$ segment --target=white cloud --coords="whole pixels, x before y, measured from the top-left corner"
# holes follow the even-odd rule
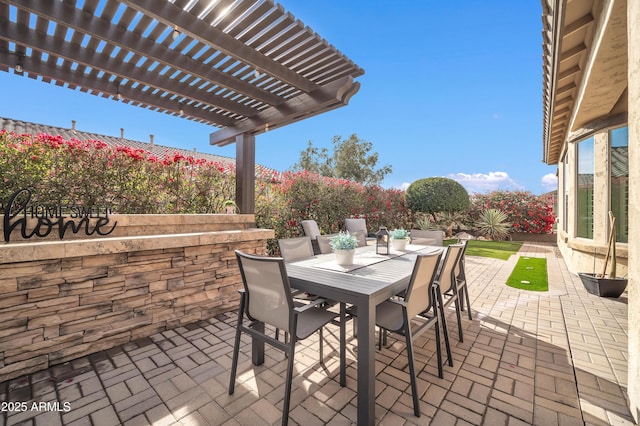
[[[398,188],[399,189],[404,190],[406,191],[410,185],[412,183],[407,182],[403,182]]]
[[[483,193],[501,189],[523,190],[524,187],[511,178],[506,172],[496,171],[487,174],[479,173],[471,174],[461,173],[449,174],[447,177],[457,181],[470,193]]]
[[[558,185],[558,179],[555,173],[548,173],[541,178],[541,183],[543,188],[544,188],[548,191],[556,190]]]

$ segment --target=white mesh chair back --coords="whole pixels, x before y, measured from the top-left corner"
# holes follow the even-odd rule
[[[336,234],[332,234],[334,235],[322,235],[318,236],[317,240],[319,249],[321,254],[331,253],[332,252],[332,248],[330,244],[330,238]]]
[[[460,274],[464,274],[464,258],[469,240],[467,239],[460,239],[458,243],[462,245],[463,247],[461,255],[460,253],[460,258],[455,267],[455,269],[454,273],[456,277],[465,276]]]
[[[355,231],[348,231],[351,235],[355,236],[358,241],[358,247],[363,247],[367,245],[367,235],[365,231],[361,230],[357,230]]]
[[[440,230],[425,230],[411,229],[410,234],[411,244],[419,244],[441,246],[443,245],[443,236],[444,232]]]
[[[433,299],[432,286],[441,257],[441,253],[434,253],[436,254],[419,255],[416,259],[410,282],[405,297],[407,313],[407,317],[412,318],[430,308],[433,304]]]
[[[346,218],[345,221],[345,228],[349,233],[354,234],[355,231],[363,231],[366,238],[368,233],[365,219],[359,218]]]
[[[260,321],[291,333],[290,318],[294,306],[288,279],[282,258],[255,256],[235,251],[242,277],[247,299],[246,312],[250,319]]]
[[[453,272],[457,266],[461,254],[463,249],[463,244],[453,244],[448,246],[441,270],[438,279],[439,285],[441,293],[447,293],[453,286]]]
[[[320,232],[319,228],[316,221],[314,220],[303,220],[301,223],[303,230],[304,234],[312,239],[316,239],[317,238],[321,235]]]
[[[281,255],[287,262],[310,257],[314,256],[313,247],[311,243],[311,238],[307,236],[303,237],[280,239],[278,241]]]

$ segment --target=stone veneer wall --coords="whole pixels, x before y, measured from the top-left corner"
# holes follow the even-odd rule
[[[162,234],[168,229],[176,231],[171,223],[164,230],[155,218],[157,235],[135,236],[140,230],[134,226],[130,229],[133,236],[107,237],[86,240],[22,242],[0,245],[0,382],[82,356],[116,346],[170,328],[208,318],[236,307],[238,300],[237,291],[242,285],[233,250],[238,249],[251,253],[266,254],[266,239],[274,237],[273,231],[253,228],[255,220],[253,215],[212,215],[206,232]],[[206,221],[202,215],[184,215],[182,220],[199,222]],[[183,229],[193,230],[191,224]]]

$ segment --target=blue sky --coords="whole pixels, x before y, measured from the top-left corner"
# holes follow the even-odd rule
[[[501,0],[460,0],[449,2],[430,0],[408,0],[400,2],[369,0],[324,0],[320,2],[281,0],[281,5],[365,70],[365,75],[358,78],[361,87],[348,106],[257,136],[256,162],[275,169],[286,170],[296,162],[309,141],[330,148],[333,135],[348,137],[352,134],[371,142],[379,157],[379,165],[391,164],[394,172],[383,181],[383,187],[402,187],[422,177],[441,176],[455,178],[470,192],[484,192],[496,189],[526,190],[540,194],[556,188],[555,168],[542,163],[542,71],[541,6],[539,1]],[[154,143],[235,157],[235,146],[221,148],[208,145],[209,134],[216,128],[3,72],[0,77],[3,101],[0,105],[0,116],[70,128],[74,119],[79,130],[118,136],[122,127],[127,138],[145,141],[154,133]]]

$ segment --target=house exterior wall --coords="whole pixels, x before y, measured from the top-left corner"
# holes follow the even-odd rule
[[[571,272],[602,272],[609,234],[608,211],[616,209],[622,217],[625,200],[627,205],[627,217],[616,218],[620,232],[625,232],[624,242],[617,242],[617,276],[627,276],[628,326],[628,387],[627,394],[631,414],[640,422],[640,174],[640,24],[640,1],[620,0],[596,1],[569,1],[543,0],[543,45],[545,56],[543,100],[545,118],[543,128],[543,146],[546,162],[558,164],[559,186],[559,202],[558,246]],[[578,238],[577,231],[580,220],[576,198],[578,191],[577,180],[578,149],[580,142],[590,137],[594,139],[593,236],[588,238]],[[616,148],[623,148],[620,129],[613,138],[610,131],[626,125],[628,162],[621,160],[622,150],[609,148],[615,137]],[[620,178],[617,185],[611,183],[611,174]],[[566,189],[568,200],[562,200]],[[580,234],[585,234],[583,225]]]
[[[628,392],[630,403],[630,410],[635,419],[636,423],[640,422],[640,266],[640,131],[640,24],[640,1],[628,1],[627,17],[628,39],[628,73],[629,111],[628,115],[629,129],[629,163],[630,183],[629,206],[630,227],[629,232],[629,256],[631,260],[629,268],[628,301],[628,326],[629,332],[628,351],[629,355],[628,372]]]
[[[568,185],[568,192],[567,211],[562,210],[559,219],[558,246],[571,272],[602,272],[604,264],[604,260],[608,246],[609,224],[610,163],[609,154],[609,134],[610,126],[606,126],[592,133],[594,141],[594,191],[593,239],[576,237],[577,221],[577,211],[578,207],[576,202],[577,186],[577,167],[578,159],[577,152],[579,143],[587,138],[581,138],[567,143],[566,154],[568,158],[568,182],[564,182],[563,163],[562,159],[558,162],[559,177],[559,192],[564,193],[565,185]],[[616,243],[617,265],[617,275],[622,276],[628,274],[628,243]],[[565,230],[564,221],[567,221]]]
[[[175,222],[183,221],[184,229],[191,229],[195,224],[189,221],[202,222],[206,215],[186,215],[181,219],[164,217],[167,223],[163,229],[163,215],[156,216],[145,224],[137,217],[127,218],[123,215],[118,218],[129,225],[126,236],[55,241],[25,240],[0,245],[0,382],[44,369],[50,366],[126,343],[174,327],[206,319],[235,308],[242,282],[234,253],[236,249],[255,254],[266,254],[266,240],[274,236],[273,230],[256,229],[254,215],[216,215],[208,225],[201,224],[205,232],[172,233],[163,231],[174,230]],[[141,235],[153,228],[155,235]]]

